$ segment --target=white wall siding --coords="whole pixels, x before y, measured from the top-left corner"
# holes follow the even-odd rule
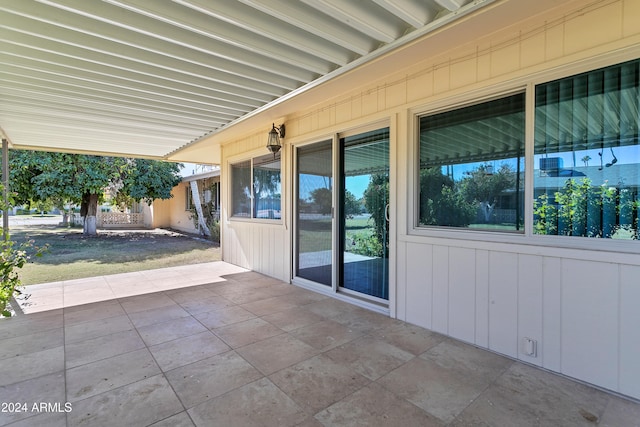
[[[449,248],[446,246],[433,246],[432,277],[433,290],[432,293],[432,314],[431,318],[433,330],[445,334],[449,333],[448,323],[449,291]]]
[[[617,389],[619,340],[618,333],[619,299],[619,265],[613,264],[564,259],[562,268],[562,372],[611,389]]]
[[[450,282],[448,304],[448,316],[449,334],[458,339],[468,342],[474,342],[475,338],[475,321],[476,303],[475,292],[476,288],[475,269],[476,262],[474,249],[452,247],[449,251],[450,260],[455,260],[454,264],[450,261],[449,278]],[[458,265],[464,265],[464,268],[459,268]]]
[[[517,334],[518,292],[517,274],[518,268],[518,255],[513,253],[491,251],[489,257],[489,349],[517,358],[518,352]],[[457,268],[466,268],[460,264]]]
[[[522,254],[518,256],[518,318],[517,322],[518,330],[518,337],[517,341],[519,357],[521,360],[540,366],[542,363],[542,358],[537,356],[541,352],[543,333],[542,315],[543,299],[542,273],[543,269],[543,257],[539,256],[527,255]],[[537,343],[535,357],[527,355],[524,351],[523,346],[525,338],[533,339]]]
[[[460,241],[458,245],[449,247],[426,241],[422,244],[412,239],[397,246],[406,246],[405,259],[399,261],[407,281],[399,280],[399,293],[406,293],[406,298],[398,299],[398,318],[512,357],[634,397],[640,398],[640,365],[637,361],[640,354],[640,311],[636,303],[640,300],[640,266],[635,266],[579,259],[581,253],[567,249],[565,257],[552,257],[536,254],[532,248],[515,245],[496,245],[502,250],[488,250],[473,242]],[[536,340],[538,353],[532,357],[524,353],[524,337]]]
[[[543,288],[542,309],[543,329],[542,340],[539,344],[538,354],[540,355],[542,364],[546,368],[561,373],[562,326],[562,298],[561,275],[561,259],[552,257],[543,257],[542,278]]]
[[[634,266],[622,265],[621,270],[620,295],[620,363],[619,376],[620,380],[619,391],[622,393],[633,396],[640,397],[640,286],[640,266]]]
[[[288,247],[285,243],[287,239],[283,227],[279,224],[268,225],[245,221],[230,221],[225,229],[225,233],[230,235],[225,237],[225,242],[222,247],[224,260],[239,266],[261,272],[284,281],[289,281],[289,262]]]
[[[403,284],[411,284],[407,286],[400,286],[406,296],[406,308],[402,307],[408,319],[410,317],[412,323],[428,328],[432,328],[432,305],[433,283],[432,279],[433,249],[432,245],[422,245],[411,243],[406,243],[406,257],[402,259],[408,264],[416,267],[411,269],[403,268],[398,269],[399,273],[402,270],[406,277],[405,282],[398,278],[398,283]]]

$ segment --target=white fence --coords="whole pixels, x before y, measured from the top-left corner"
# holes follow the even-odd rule
[[[97,216],[97,227],[110,229],[117,228],[145,228],[145,218],[143,213],[133,213],[111,212],[99,212]],[[78,213],[74,213],[71,219],[72,224],[79,225],[83,225],[83,219]]]

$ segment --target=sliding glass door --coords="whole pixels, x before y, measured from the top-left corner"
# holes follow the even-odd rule
[[[317,283],[332,287],[333,261],[333,163],[332,139],[311,145],[298,148],[296,159],[296,227],[295,231],[296,243],[296,252],[295,256],[296,276]]]
[[[339,229],[340,235],[340,285],[343,289],[356,292],[384,300],[388,300],[389,210],[389,129],[386,128],[346,137],[340,139],[341,155],[341,221]]]
[[[337,138],[299,147],[296,151],[295,235],[295,278],[330,287],[333,291],[368,299],[384,305],[388,299],[389,211],[389,128],[384,128],[368,132],[341,135]]]

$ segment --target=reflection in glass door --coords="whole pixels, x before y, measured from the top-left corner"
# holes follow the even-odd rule
[[[332,139],[297,149],[296,182],[296,226],[295,230],[296,240],[295,276],[328,286],[332,286],[333,261],[333,192]]]
[[[340,232],[340,287],[388,301],[389,207],[389,129],[385,128],[340,139],[341,155],[341,186],[340,197],[341,211],[339,228]]]

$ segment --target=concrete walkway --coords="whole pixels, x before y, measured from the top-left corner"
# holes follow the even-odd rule
[[[632,426],[640,424],[640,404],[352,305],[220,262],[197,265],[32,286],[28,287],[31,297],[20,303],[25,313],[0,322],[0,425],[25,426],[259,426],[589,426]]]

